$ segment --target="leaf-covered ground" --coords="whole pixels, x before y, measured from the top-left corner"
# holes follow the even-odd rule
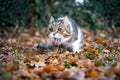
[[[90,32],[84,29],[83,28],[84,36],[84,44],[83,48],[79,51],[75,53],[70,52],[64,49],[57,52],[54,52],[48,49],[36,48],[36,46],[41,45],[47,44],[49,45],[51,41],[48,39],[47,35],[46,28],[38,29],[33,28],[29,29],[16,28],[14,29],[9,28],[6,30],[0,30],[0,80],[120,80],[120,28],[110,28],[103,30],[98,30],[92,31]]]

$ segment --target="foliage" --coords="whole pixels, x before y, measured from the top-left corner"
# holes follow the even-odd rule
[[[120,28],[117,28],[115,32],[112,28],[110,28],[103,30],[104,31],[98,30],[92,31],[90,32],[84,29],[83,28],[84,34],[84,46],[79,51],[75,52],[71,52],[67,50],[60,50],[55,52],[47,48],[37,47],[37,45],[41,45],[41,46],[50,44],[51,42],[47,35],[47,33],[45,33],[46,27],[40,28],[42,29],[35,28],[31,27],[33,28],[27,29],[20,28],[14,29],[8,28],[8,31],[4,30],[0,30],[0,80],[51,80],[59,80],[57,79],[66,80],[76,80],[80,79],[85,80],[119,80],[120,70],[120,38],[119,40],[120,34]],[[104,34],[104,36],[100,36],[99,34]],[[107,37],[111,34],[111,38]],[[114,35],[118,35],[115,38]]]
[[[83,15],[80,10],[81,10],[80,7],[73,6],[74,4],[73,0],[69,1],[64,1],[60,0],[62,1],[56,0],[58,1],[54,0],[49,1],[47,0],[42,1],[40,0],[35,0],[34,8],[35,14],[36,12],[36,16],[35,19],[36,17],[35,21],[37,18],[38,24],[37,22],[37,26],[45,25],[46,24],[47,26],[50,16],[54,16],[56,18],[64,16],[69,16],[76,20],[76,21],[80,22],[81,20],[81,16]]]
[[[24,24],[24,22],[28,17],[29,15],[30,17],[30,13],[28,8],[29,4],[33,1],[31,0],[0,0],[0,13],[1,11],[0,16],[0,25],[1,23],[0,27],[12,26],[16,26],[18,24]]]
[[[0,17],[0,21],[1,27],[4,26],[17,26],[15,25],[26,27],[32,27],[30,26],[40,27],[47,26],[50,16],[54,16],[56,18],[63,16],[69,16],[75,20],[80,26],[84,27],[88,27],[92,30],[94,30],[98,28],[103,28],[107,26],[109,27],[114,26],[119,26],[120,22],[119,23],[120,15],[119,8],[120,1],[118,0],[109,0],[111,1],[105,0],[84,0],[84,4],[82,4],[76,5],[74,0],[14,0],[10,1],[6,0],[0,0],[0,13],[1,11]]]
[[[71,1],[65,0],[67,1],[63,0],[65,1],[61,0],[56,0],[58,1],[54,0],[49,1],[47,0],[42,1],[38,0],[35,0],[35,4],[32,6],[34,6],[33,11],[36,13],[34,18],[34,22],[33,23],[38,27],[43,25],[47,25],[49,20],[50,16],[54,16],[56,18],[64,16],[68,16],[72,18],[82,27],[88,27],[92,30],[96,29],[97,27],[100,28],[102,27],[100,26],[107,26],[107,24],[104,19],[100,14],[97,14],[90,9],[89,9],[87,5],[81,4],[79,4],[79,6],[76,5],[74,1],[75,0],[69,0]],[[101,18],[98,19],[99,15]],[[90,3],[89,5],[91,5]]]
[[[120,20],[119,22],[120,18],[120,10],[119,12],[120,6],[120,1],[118,0],[88,0],[89,4],[88,2],[87,4],[87,2],[86,3],[86,5],[90,10],[90,7],[92,11],[99,13],[104,17],[106,17],[104,18],[108,21],[108,25],[110,26],[114,25],[115,26],[120,26]],[[87,1],[86,0],[84,1]]]

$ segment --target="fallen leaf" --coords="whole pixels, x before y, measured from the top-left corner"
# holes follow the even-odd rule
[[[91,71],[90,69],[87,73],[86,71],[86,77],[98,77],[99,73],[97,70],[93,69]]]
[[[106,44],[105,40],[104,40],[101,38],[97,38],[96,41],[98,44],[102,44],[105,45]]]

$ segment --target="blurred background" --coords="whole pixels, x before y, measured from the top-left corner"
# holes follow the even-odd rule
[[[89,28],[90,30],[101,29],[108,27],[119,27],[120,25],[120,0],[0,0],[0,28],[11,27],[15,27],[17,26],[26,28],[33,27],[41,27],[45,26],[46,27],[49,21],[50,16],[54,16],[56,18],[64,16],[66,16],[66,15],[74,19],[80,26],[84,28],[85,27]]]

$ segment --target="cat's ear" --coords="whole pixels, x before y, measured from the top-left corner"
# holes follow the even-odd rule
[[[54,17],[52,16],[51,15],[49,22],[50,23],[54,21]]]
[[[69,24],[69,20],[68,16],[65,16],[63,20],[64,24],[67,25]]]

